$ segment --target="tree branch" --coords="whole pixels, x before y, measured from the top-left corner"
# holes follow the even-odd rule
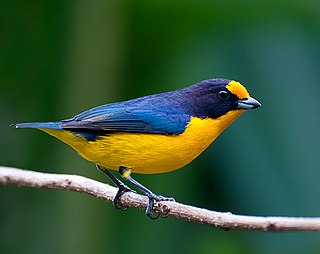
[[[227,229],[252,230],[265,231],[316,231],[320,230],[320,217],[316,217],[312,218],[308,217],[268,217],[250,216],[236,215],[226,212],[217,212],[182,204],[175,202],[157,202],[154,209],[165,216],[173,216],[177,218],[183,219],[209,225],[220,228]],[[43,188],[67,190],[88,194],[105,200],[111,202],[117,191],[115,187],[80,176],[59,174],[43,173],[7,167],[0,167],[0,183],[5,184],[11,184],[19,186],[25,186],[37,188]],[[132,207],[142,209],[146,209],[148,200],[147,197],[131,192],[127,192],[121,197],[121,201],[124,206]]]

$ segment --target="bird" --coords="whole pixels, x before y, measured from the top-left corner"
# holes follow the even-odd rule
[[[115,208],[124,209],[119,198],[126,192],[134,191],[112,174],[111,170],[118,171],[121,177],[134,186],[148,197],[148,205],[146,209],[146,215],[154,220],[158,215],[153,210],[154,204],[159,201],[175,201],[174,198],[168,198],[154,193],[132,177],[132,173],[153,174],[168,172],[181,168],[191,162],[203,152],[222,132],[226,128],[246,110],[258,108],[262,105],[257,100],[250,96],[248,91],[240,82],[223,78],[215,78],[201,81],[193,85],[178,90],[145,96],[125,101],[111,103],[95,107],[66,120],[47,122],[33,122],[12,124],[11,126],[17,128],[27,128],[38,129],[60,140],[73,148],[85,159],[94,163],[99,170],[106,174],[118,189],[113,201]]]

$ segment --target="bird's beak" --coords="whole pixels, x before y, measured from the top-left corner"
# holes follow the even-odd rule
[[[257,100],[251,97],[248,98],[244,99],[242,99],[237,101],[237,105],[236,108],[239,109],[254,109],[260,107],[261,105]]]

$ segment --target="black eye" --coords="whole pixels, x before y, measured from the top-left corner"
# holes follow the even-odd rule
[[[220,99],[224,100],[228,99],[230,95],[227,91],[223,90],[219,92],[218,95]]]

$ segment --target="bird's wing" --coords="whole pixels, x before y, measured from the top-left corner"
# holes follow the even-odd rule
[[[79,114],[72,119],[63,121],[63,123],[59,126],[64,129],[69,129],[69,130],[101,133],[124,132],[141,133],[164,134],[180,134],[184,132],[185,128],[190,120],[190,116],[185,114],[179,113],[167,112],[164,110],[156,110],[129,106],[123,103],[115,103],[97,107]]]

